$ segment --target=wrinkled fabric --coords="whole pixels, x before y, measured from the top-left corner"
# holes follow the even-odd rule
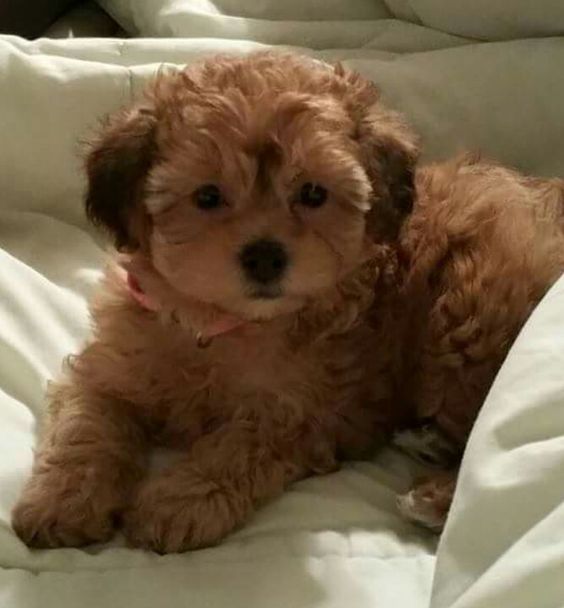
[[[395,20],[432,29],[442,33],[475,41],[491,41],[564,35],[564,4],[559,0],[474,0],[470,2],[455,2],[451,0],[312,0],[306,2],[299,0],[245,2],[240,0],[98,0],[99,4],[127,31],[133,36],[182,37],[210,37],[253,40],[273,44],[293,44],[299,38],[302,45],[314,48],[349,48],[365,45],[375,38],[380,27],[387,27],[386,20]]]
[[[135,7],[136,33],[159,35],[170,11],[187,8],[201,16],[196,29],[175,38],[118,40],[86,39],[29,42],[13,37],[0,38],[0,410],[0,605],[12,608],[163,606],[273,608],[286,607],[427,608],[432,594],[432,608],[557,606],[562,556],[563,389],[564,284],[560,283],[546,298],[519,339],[497,381],[473,434],[451,518],[437,553],[435,537],[399,519],[393,497],[409,485],[414,466],[390,449],[371,462],[349,464],[334,475],[306,480],[257,513],[250,523],[216,548],[166,558],[125,548],[119,538],[109,546],[79,550],[29,551],[12,533],[9,513],[30,470],[34,443],[44,411],[43,391],[48,380],[57,374],[63,357],[81,347],[89,333],[87,304],[106,258],[104,241],[85,222],[82,206],[84,179],[81,167],[82,142],[94,132],[101,117],[134,99],[161,64],[182,65],[214,52],[247,52],[279,44],[325,60],[339,60],[377,82],[389,104],[404,112],[422,137],[425,158],[445,157],[463,149],[480,149],[487,155],[531,173],[564,176],[563,40],[543,29],[538,39],[476,44],[470,31],[429,25],[417,2],[357,0],[350,2],[204,1],[164,2],[105,0],[103,5],[126,30],[127,8]]]

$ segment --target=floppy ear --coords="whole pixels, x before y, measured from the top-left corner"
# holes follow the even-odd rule
[[[354,138],[360,146],[363,164],[371,182],[375,199],[373,208],[369,218],[369,230],[374,234],[386,238],[395,236],[404,218],[412,209],[415,195],[414,178],[415,167],[418,157],[418,142],[416,137],[400,114],[387,109],[381,104],[379,91],[374,83],[355,72],[345,70],[342,65],[337,64],[334,72],[344,89],[344,102],[355,124]]]
[[[410,213],[413,207],[415,196],[414,174],[418,156],[417,140],[400,114],[383,108],[379,103],[372,106],[360,120],[357,129],[357,136],[360,144],[365,166],[375,195],[375,201],[369,217],[369,228],[373,234],[386,238],[395,238],[406,215]]]
[[[135,230],[135,214],[142,213],[138,205],[142,192],[146,176],[154,159],[156,146],[155,141],[156,119],[153,113],[147,108],[135,108],[119,112],[110,118],[97,139],[93,141],[86,162],[86,168],[88,183],[85,205],[88,218],[95,224],[105,227],[113,237],[117,249],[138,247],[139,242],[139,230]]]

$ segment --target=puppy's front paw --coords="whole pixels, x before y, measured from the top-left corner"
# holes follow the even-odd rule
[[[252,509],[251,501],[234,491],[196,474],[183,475],[181,482],[172,476],[156,477],[141,487],[133,507],[124,516],[124,533],[132,546],[148,549],[161,553],[175,553],[216,544],[246,519]]]
[[[50,473],[35,474],[28,483],[12,514],[12,525],[15,532],[26,545],[36,548],[78,547],[97,542],[105,542],[113,536],[112,507],[103,492],[85,492],[77,482],[79,476],[70,474],[62,470],[54,470]]]

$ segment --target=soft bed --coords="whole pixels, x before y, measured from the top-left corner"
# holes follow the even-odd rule
[[[518,339],[496,381],[472,435],[465,458],[455,503],[442,540],[401,520],[395,509],[395,494],[407,487],[417,468],[393,449],[386,449],[369,462],[349,463],[338,474],[306,480],[256,514],[250,523],[218,547],[175,556],[159,556],[125,548],[121,540],[83,550],[29,551],[10,529],[10,511],[30,470],[33,447],[43,414],[43,391],[66,354],[77,350],[89,334],[87,304],[107,255],[105,242],[85,224],[81,201],[84,187],[79,144],[93,132],[100,117],[132,100],[162,64],[182,65],[213,53],[243,53],[272,47],[300,52],[328,61],[339,61],[375,80],[389,104],[403,111],[421,135],[425,159],[443,158],[462,149],[472,149],[530,173],[564,177],[564,7],[558,0],[456,3],[445,0],[327,0],[249,1],[239,0],[105,0],[100,4],[133,39],[25,40],[9,36],[0,37],[0,415],[0,606],[11,608],[123,607],[258,608],[559,608],[564,604],[564,280],[557,283],[540,305]]]

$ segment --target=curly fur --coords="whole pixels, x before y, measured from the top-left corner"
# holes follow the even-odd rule
[[[561,181],[532,179],[470,157],[415,170],[418,144],[400,116],[381,107],[375,87],[355,73],[295,56],[263,53],[241,58],[218,57],[178,72],[161,75],[140,103],[113,116],[95,143],[87,161],[89,184],[86,206],[90,219],[109,230],[122,254],[107,272],[102,289],[92,305],[94,335],[89,345],[68,363],[63,378],[50,390],[50,417],[38,449],[31,478],[14,512],[14,528],[25,542],[38,547],[73,546],[108,539],[120,522],[131,544],[167,553],[213,544],[243,523],[261,503],[278,495],[290,483],[311,474],[332,472],[341,459],[365,455],[403,424],[430,417],[450,439],[462,447],[492,381],[514,337],[532,309],[564,267],[564,189]],[[253,300],[236,266],[236,253],[248,240],[264,234],[278,238],[291,251],[292,264],[276,298]],[[215,215],[196,210],[190,194],[204,183],[219,183],[230,203]],[[294,193],[303,181],[321,182],[329,192],[329,201],[317,211],[297,208]],[[194,337],[228,311],[247,322],[200,349]],[[147,474],[147,454],[155,443],[183,449],[184,455],[159,473]],[[159,308],[156,312],[140,307],[126,287],[122,267],[133,273]]]

